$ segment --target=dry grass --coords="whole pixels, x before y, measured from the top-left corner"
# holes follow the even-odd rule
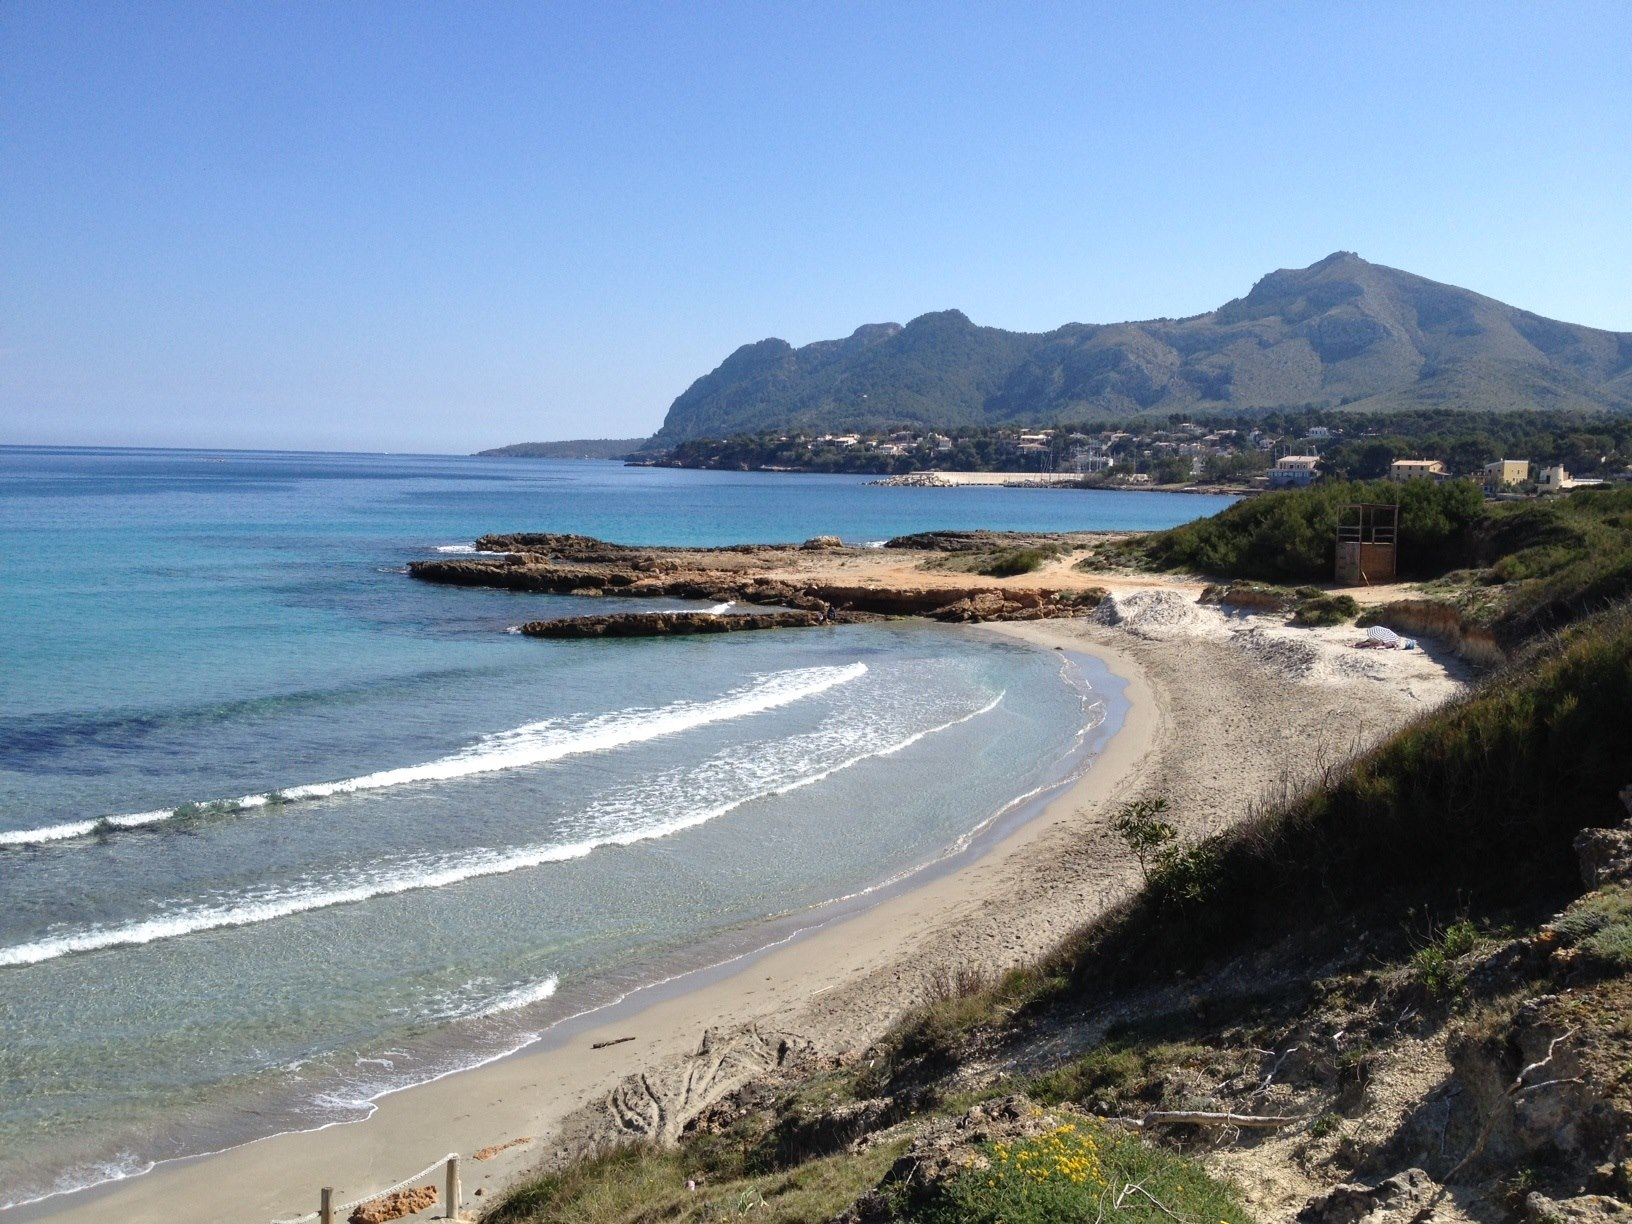
[[[645,1224],[650,1221],[704,1222],[749,1219],[761,1224],[817,1224],[830,1218],[877,1182],[906,1147],[903,1141],[882,1144],[855,1155],[843,1154],[812,1160],[787,1171],[766,1175],[748,1175],[739,1161],[722,1160],[716,1151],[707,1160],[690,1146],[664,1150],[646,1146],[623,1147],[586,1159],[516,1187],[481,1217],[485,1224]]]

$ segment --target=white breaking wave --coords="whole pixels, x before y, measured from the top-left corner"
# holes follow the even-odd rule
[[[847,665],[798,669],[766,675],[753,684],[710,701],[680,701],[660,708],[622,711],[583,719],[549,719],[485,736],[459,752],[428,762],[333,782],[316,783],[224,801],[228,811],[259,808],[276,802],[316,799],[413,783],[446,781],[478,774],[539,765],[573,755],[606,751],[721,722],[755,715],[813,696],[864,675],[868,669],[862,662]],[[177,816],[174,808],[20,830],[0,831],[0,846],[25,846],[89,836],[100,831],[135,828],[160,823]]]
[[[712,606],[706,610],[707,614],[714,615],[720,615],[725,613],[735,606],[735,601],[726,601]]]
[[[88,1169],[71,1171],[61,1175],[44,1191],[29,1197],[8,1199],[0,1198],[0,1211],[41,1202],[50,1198],[95,1186],[142,1176],[157,1166],[155,1161],[141,1158],[129,1153],[123,1153],[108,1160],[94,1163]]]
[[[520,1008],[552,997],[557,991],[558,979],[553,975],[543,981],[526,985],[506,992],[491,1003],[474,1013],[475,1017],[485,1017]]]
[[[105,829],[129,829],[157,823],[169,819],[175,814],[173,808],[153,811],[111,816],[95,820],[71,822],[22,830],[0,831],[0,845],[25,846],[83,837],[98,831],[99,826]],[[256,796],[260,801],[265,802],[266,796]]]
[[[137,945],[215,929],[252,925],[315,910],[365,901],[376,897],[445,887],[466,881],[584,857],[600,847],[660,839],[713,820],[755,800],[783,794],[812,785],[864,761],[894,754],[925,738],[995,710],[1004,697],[1001,692],[982,707],[889,743],[829,764],[795,778],[782,777],[762,782],[750,790],[704,806],[679,811],[659,822],[639,827],[603,828],[575,842],[493,851],[480,851],[430,864],[396,863],[380,866],[348,887],[315,887],[221,905],[201,906],[149,919],[55,936],[0,949],[0,967],[33,964],[76,953],[124,945]],[[534,999],[524,998],[508,1006],[523,1006]]]
[[[453,990],[436,992],[400,1009],[393,1009],[393,1014],[411,1018],[415,1021],[456,1021],[486,1018],[528,1006],[552,997],[556,992],[558,980],[553,974],[543,979],[494,993],[495,980],[486,977],[474,979]],[[395,1070],[394,1058],[407,1056],[387,1050],[375,1058],[358,1058],[354,1065],[372,1064]]]
[[[478,551],[473,544],[450,544],[448,545],[435,546],[434,551],[446,554],[474,554]]]

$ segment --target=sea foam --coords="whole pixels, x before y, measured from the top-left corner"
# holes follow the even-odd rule
[[[754,801],[802,789],[870,759],[892,755],[926,738],[996,709],[1004,696],[1001,692],[979,707],[879,745],[868,723],[849,724],[840,734],[822,733],[780,742],[761,758],[735,757],[737,789],[727,794],[718,789],[653,821],[625,822],[633,808],[625,802],[606,802],[585,817],[584,834],[578,840],[499,851],[482,850],[431,862],[379,864],[345,886],[309,885],[212,905],[196,905],[147,919],[66,933],[0,949],[0,966],[26,965],[115,946],[144,944],[210,930],[258,924],[311,911],[407,892],[441,888],[467,881],[585,857],[601,846],[632,844],[662,838],[716,819]],[[686,776],[695,778],[724,768],[729,758],[716,757]],[[660,807],[648,791],[639,807],[645,815]],[[668,794],[683,794],[685,779],[676,777]],[[523,1006],[534,999],[524,999],[510,1006]]]
[[[222,801],[229,811],[254,809],[281,802],[317,799],[408,784],[446,781],[478,774],[540,765],[577,754],[603,752],[721,722],[755,715],[816,695],[866,674],[867,666],[858,662],[847,665],[795,669],[762,676],[751,684],[709,701],[679,701],[663,707],[626,710],[601,715],[549,719],[484,736],[466,749],[432,761],[332,782],[314,783]],[[28,846],[159,824],[176,817],[177,809],[162,809],[19,830],[0,831],[0,846]]]

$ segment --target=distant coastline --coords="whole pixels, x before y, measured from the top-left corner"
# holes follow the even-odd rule
[[[625,460],[646,445],[647,439],[643,437],[627,439],[580,439],[545,442],[518,443],[476,452],[476,457],[498,457],[598,460]]]
[[[1128,483],[1124,484],[1090,483],[1073,473],[1055,473],[979,471],[975,472],[927,470],[900,475],[890,476],[866,482],[870,486],[897,488],[960,488],[964,487],[1047,488],[1086,490],[1113,490],[1119,492],[1154,492],[1199,494],[1221,496],[1248,496],[1263,490],[1249,486],[1222,484],[1176,484]]]

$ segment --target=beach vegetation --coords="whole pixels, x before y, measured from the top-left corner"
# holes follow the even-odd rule
[[[1474,526],[1486,516],[1482,491],[1469,481],[1322,482],[1303,489],[1280,491],[1242,501],[1215,515],[1123,544],[1122,551],[1129,560],[1140,558],[1154,568],[1292,584],[1329,580],[1335,570],[1336,530],[1343,506],[1357,502],[1396,504],[1400,507],[1401,546],[1400,567],[1404,577],[1431,577],[1472,559]]]
[[[1162,818],[1169,808],[1166,797],[1157,796],[1127,802],[1121,805],[1111,819],[1111,827],[1137,861],[1147,889],[1162,896],[1171,904],[1194,904],[1205,900],[1212,887],[1212,877],[1217,868],[1215,849],[1209,842],[1181,842],[1177,826]]]
[[[1471,693],[1425,715],[1312,786],[1199,843],[1162,839],[1150,859],[1145,887],[1070,937],[1028,972],[1026,988],[1004,1000],[978,995],[910,1014],[885,1042],[884,1082],[906,1082],[927,1068],[955,1066],[986,1024],[1017,1011],[1200,970],[1210,962],[1329,925],[1334,912],[1387,925],[1454,913],[1444,930],[1435,929],[1407,972],[1438,998],[1452,995],[1475,928],[1462,921],[1471,913],[1567,901],[1578,878],[1571,842],[1580,828],[1615,824],[1625,816],[1616,795],[1625,784],[1624,726],[1632,725],[1632,608],[1622,605],[1543,639]],[[1611,959],[1632,947],[1632,925],[1605,920],[1594,948]]]
[[[944,975],[933,974],[925,1002],[903,1015],[876,1044],[876,1054],[858,1076],[854,1088],[858,1097],[883,1096],[910,1082],[921,1084],[955,1067],[971,1035],[1001,1024],[1041,995],[1058,990],[1063,983],[1051,980],[1035,965],[1014,966],[995,980],[973,972],[960,976],[960,988],[950,991],[935,985]]]
[[[1332,1112],[1327,1112],[1316,1117],[1310,1126],[1309,1135],[1316,1140],[1339,1132],[1343,1124],[1343,1119],[1339,1114]]]
[[[1093,608],[1099,606],[1109,595],[1109,591],[1103,587],[1096,586],[1055,592],[1055,603],[1078,608]]]
[[[1211,839],[1194,842],[1177,842],[1166,845],[1157,851],[1154,870],[1149,878],[1149,887],[1168,906],[1190,907],[1203,904],[1212,897],[1220,883],[1219,876],[1223,861],[1218,844]]]
[[[1477,576],[1494,594],[1491,624],[1501,636],[1512,642],[1554,630],[1632,594],[1632,486],[1577,490],[1569,495],[1540,502],[1495,504],[1480,539],[1481,556],[1488,567]]]
[[[1231,610],[1267,613],[1282,613],[1294,607],[1301,597],[1299,592],[1283,586],[1250,580],[1236,580],[1226,583],[1207,584],[1198,598],[1199,603],[1220,605]],[[1320,594],[1312,589],[1310,594]]]
[[[1153,1105],[1167,1105],[1163,1085],[1166,1074],[1176,1067],[1205,1060],[1210,1052],[1195,1044],[1182,1041],[1168,1041],[1142,1034],[1117,1033],[1080,1057],[1025,1082],[1026,1095],[1044,1104],[1074,1103],[1097,1114],[1119,1115],[1140,1112]]]
[[[980,994],[992,984],[992,977],[981,963],[961,962],[954,965],[942,967],[930,973],[926,982],[926,997],[931,1004],[949,1003]]]
[[[646,1144],[624,1145],[568,1163],[561,1168],[517,1183],[482,1215],[483,1224],[633,1224],[637,1221],[707,1222],[746,1219],[774,1224],[802,1224],[830,1219],[881,1178],[906,1147],[906,1140],[876,1144],[856,1154],[842,1153],[819,1158],[769,1174],[750,1172],[743,1150],[727,1142],[690,1140],[672,1149]]]
[[[1178,833],[1176,826],[1161,818],[1167,809],[1167,798],[1158,796],[1123,803],[1112,818],[1111,827],[1138,862],[1142,876],[1148,884],[1150,877],[1150,866],[1155,857],[1177,839]]]
[[[1052,1224],[1072,1220],[1108,1220],[1170,1224],[1173,1219],[1221,1224],[1242,1224],[1251,1219],[1230,1186],[1209,1176],[1201,1167],[1097,1119],[1083,1117],[1056,1124],[1035,1137],[984,1144],[981,1160],[897,1213],[899,1218],[928,1224]]]
[[[1057,550],[1039,547],[1030,547],[1002,551],[992,558],[978,571],[988,576],[997,577],[1009,577],[1031,572],[1040,569],[1058,554]]]
[[[1578,900],[1550,924],[1552,929],[1565,944],[1576,947],[1592,961],[1616,972],[1632,972],[1632,886],[1614,885],[1588,895]]]
[[[1360,605],[1353,597],[1345,594],[1327,594],[1321,593],[1301,600],[1294,610],[1291,624],[1307,627],[1329,626],[1346,623],[1355,619],[1360,612]]]
[[[1056,558],[1071,552],[1071,547],[1065,544],[1045,541],[1021,546],[950,551],[932,557],[925,567],[941,570],[979,574],[990,577],[1010,577],[1038,570]]]
[[[1461,987],[1465,976],[1458,962],[1475,948],[1479,942],[1478,926],[1466,918],[1461,918],[1441,930],[1433,932],[1428,941],[1411,956],[1410,968],[1430,998],[1440,998],[1457,993]]]
[[[1110,542],[1100,548],[1096,564],[1203,573],[1217,578],[1275,584],[1328,581],[1334,574],[1336,523],[1342,506],[1359,500],[1400,505],[1400,577],[1435,583],[1438,595],[1510,644],[1569,623],[1632,594],[1632,487],[1578,489],[1567,496],[1527,502],[1486,502],[1477,486],[1467,481],[1366,482],[1325,482],[1242,501],[1214,516],[1157,533]],[[1235,581],[1215,584],[1202,597],[1228,603],[1234,590],[1243,604],[1272,596]]]

